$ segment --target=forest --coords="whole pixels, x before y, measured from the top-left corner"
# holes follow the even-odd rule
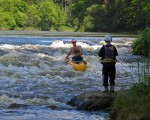
[[[30,30],[53,31],[72,31],[77,32],[75,31],[84,32],[124,32],[128,31],[133,32],[144,29],[150,26],[150,4],[149,0],[0,0],[0,30]]]

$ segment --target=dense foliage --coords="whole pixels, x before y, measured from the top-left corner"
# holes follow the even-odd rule
[[[121,30],[134,31],[145,28],[145,26],[149,26],[150,24],[150,9],[148,9],[150,6],[150,2],[147,0],[142,1],[140,0],[73,0],[72,4],[72,19],[78,19],[79,23],[79,29],[83,29],[86,31],[110,31]]]
[[[0,0],[0,17],[1,15],[0,22],[0,29],[12,30],[16,28],[23,28],[30,27],[37,28],[40,30],[53,30],[54,27],[57,31],[58,30],[65,24],[66,18],[66,17],[64,13],[61,9],[59,5],[55,4],[54,4],[52,0]]]
[[[29,28],[49,31],[50,30],[55,30],[59,31],[68,29],[66,27],[72,28],[73,31],[100,31],[136,31],[140,29],[144,29],[146,26],[150,26],[150,4],[149,0],[143,0],[145,1],[137,0],[0,0],[0,29],[3,30],[25,29]]]
[[[148,27],[146,27],[143,31],[139,33],[137,38],[136,39],[133,43],[132,49],[134,54],[142,55],[146,56],[146,58],[144,62],[140,63],[138,63],[138,70],[139,82],[133,85],[129,91],[125,92],[120,92],[122,93],[118,95],[115,100],[112,108],[111,119],[114,120],[131,120],[135,119],[140,120],[149,120],[150,118],[149,112],[150,112],[150,72],[150,46],[149,48],[150,40],[150,28]]]
[[[149,57],[150,57],[150,28],[147,27],[147,28],[140,33],[137,38],[133,43],[132,50],[133,48],[133,52],[134,54],[143,55]]]

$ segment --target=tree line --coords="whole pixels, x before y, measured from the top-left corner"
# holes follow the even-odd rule
[[[4,30],[27,29],[33,29],[45,31],[50,31],[54,30],[59,31],[63,31],[69,30],[76,31],[89,31],[93,32],[110,31],[135,31],[143,29],[148,26],[150,26],[150,4],[149,0],[143,0],[145,1],[139,0],[0,0],[0,30]]]

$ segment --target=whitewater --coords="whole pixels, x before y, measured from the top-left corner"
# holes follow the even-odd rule
[[[19,36],[0,36],[0,119],[3,120],[104,120],[108,119],[109,113],[105,111],[84,111],[76,110],[76,108],[66,104],[71,98],[84,92],[93,91],[103,91],[102,80],[102,66],[99,61],[98,52],[101,46],[104,44],[103,37],[50,37],[32,36]],[[131,48],[134,38],[118,37],[114,37],[112,43],[117,47],[119,55],[117,58],[122,63],[116,63],[116,82],[115,91],[123,89],[129,89],[138,79],[138,74],[137,61],[139,61],[143,58],[132,54],[132,50]],[[85,72],[75,71],[72,68],[65,60],[67,52],[72,45],[71,42],[72,38],[74,38],[77,40],[77,44],[82,46],[84,53],[83,57],[85,61],[87,61],[89,68]]]

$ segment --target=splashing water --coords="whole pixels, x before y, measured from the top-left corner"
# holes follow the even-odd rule
[[[83,120],[87,119],[94,120],[104,120],[109,113],[103,112],[96,112],[78,111],[74,108],[65,104],[71,99],[71,98],[84,92],[89,91],[102,90],[102,77],[101,72],[102,66],[99,62],[99,58],[97,55],[99,49],[103,43],[100,38],[93,37],[89,38],[77,38],[77,44],[82,46],[84,51],[83,59],[87,61],[89,66],[88,70],[84,72],[74,71],[70,65],[66,64],[65,58],[68,50],[72,46],[70,42],[71,38],[68,37],[64,38],[50,37],[52,38],[44,37],[39,37],[1,36],[0,39],[0,105],[0,119],[10,120],[14,119],[21,120],[42,120],[40,119],[49,120]],[[122,61],[123,65],[117,62],[116,88],[114,89],[118,90],[124,88],[128,88],[136,81],[132,79],[137,77],[137,72],[136,63],[133,63],[138,59],[142,59],[138,56],[133,56],[131,53],[131,44],[133,39],[117,38],[113,40],[115,45],[118,49],[119,55],[118,59]]]

